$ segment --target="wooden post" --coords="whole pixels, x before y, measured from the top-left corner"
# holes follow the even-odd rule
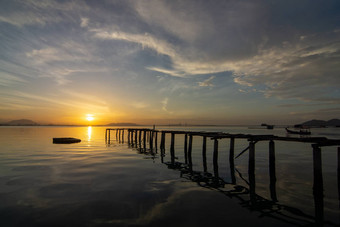
[[[216,137],[214,140],[214,147],[213,158],[214,174],[215,177],[219,177],[218,168],[218,140]]]
[[[109,138],[108,142],[110,145],[110,129],[109,132]]]
[[[337,158],[338,162],[337,163],[337,172],[338,188],[338,192],[339,206],[340,209],[340,147],[338,147]]]
[[[125,130],[123,128],[122,133],[122,143],[124,143],[124,132]]]
[[[144,133],[143,138],[143,146],[145,150],[146,148],[146,130],[143,130]]]
[[[151,152],[153,149],[153,131],[150,130],[149,133],[150,134],[149,139],[149,145]]]
[[[174,163],[175,159],[175,153],[174,149],[175,139],[175,133],[171,133],[171,148],[170,146],[171,160],[172,164]]]
[[[189,136],[189,143],[188,152],[188,156],[189,170],[192,171],[192,146],[193,136],[191,133]]]
[[[160,147],[163,151],[165,148],[165,132],[162,131],[161,134],[161,140]]]
[[[321,150],[319,146],[316,144],[312,144],[313,150],[313,177],[313,191],[315,206],[315,217],[317,226],[322,226],[324,219],[324,211],[323,190],[323,186],[322,167]]]
[[[186,132],[184,140],[184,152],[185,164],[189,163],[188,162],[188,135]]]
[[[203,164],[203,168],[204,172],[207,172],[207,167],[206,152],[206,145],[207,137],[205,136],[203,136],[203,141],[202,150]]]
[[[255,142],[251,141],[249,144],[249,152],[248,169],[249,187],[250,196],[250,200],[252,205],[255,205],[256,201],[255,186],[256,182],[255,181]]]
[[[107,142],[107,139],[108,129],[106,129],[105,134],[105,142]]]
[[[138,143],[137,140],[138,142],[137,137],[138,131],[136,128],[134,131],[135,135],[134,133],[135,137],[134,139],[135,143],[136,148]]]
[[[121,141],[121,129],[119,129],[119,141]]]
[[[269,145],[269,165],[270,183],[270,192],[272,201],[277,202],[276,187],[276,177],[275,160],[275,145],[273,140],[270,140]]]
[[[235,170],[234,155],[235,138],[233,137],[230,138],[230,143],[229,158],[230,168],[231,178],[232,184],[236,184]]]
[[[155,131],[155,148],[157,154],[157,150],[158,138],[158,131]]]
[[[131,144],[130,137],[131,132],[128,128],[128,144]]]
[[[116,129],[116,140],[118,140],[118,129]]]

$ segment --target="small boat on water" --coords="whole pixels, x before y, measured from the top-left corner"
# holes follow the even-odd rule
[[[66,144],[77,143],[81,142],[81,140],[76,138],[68,137],[64,137],[60,138],[53,138],[53,143],[56,144]]]
[[[287,128],[285,128],[287,132],[287,133],[292,134],[307,135],[311,135],[311,133],[309,129],[300,129],[299,131],[291,130]]]

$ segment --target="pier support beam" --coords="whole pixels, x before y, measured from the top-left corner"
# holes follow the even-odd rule
[[[315,144],[313,146],[312,144],[313,150],[313,191],[315,206],[315,214],[316,224],[321,227],[324,220],[324,211],[323,190],[323,186],[322,167],[321,150],[319,146]]]
[[[146,130],[143,130],[143,149],[146,150]]]
[[[202,152],[203,162],[203,171],[206,172],[207,172],[207,167],[206,152],[206,147],[207,137],[205,136],[203,136]]]
[[[272,201],[277,202],[276,187],[276,177],[275,160],[275,145],[273,140],[272,139],[269,143],[269,164],[270,182],[270,192]]]
[[[165,136],[166,136],[165,132],[162,132],[161,135],[161,142],[160,147],[163,151],[165,148]]]
[[[338,185],[338,192],[339,206],[340,209],[340,147],[338,147],[337,154],[337,177],[338,183],[337,181]]]
[[[215,138],[214,141],[214,146],[213,159],[214,173],[215,177],[219,177],[218,168],[218,139]]]
[[[255,182],[255,142],[251,141],[249,144],[249,155],[248,170],[249,184],[250,200],[252,205],[255,205],[256,201]]]
[[[185,164],[189,163],[188,162],[188,134],[185,134],[184,143],[184,152]]]
[[[235,170],[234,155],[235,139],[236,138],[232,137],[230,139],[230,143],[229,158],[230,168],[231,178],[232,184],[236,184]]]
[[[175,160],[175,147],[174,149],[175,142],[175,133],[171,133],[171,145],[170,149],[171,157],[171,163],[174,164]]]
[[[192,146],[193,136],[191,133],[189,136],[188,154],[188,158],[189,170],[192,171]]]

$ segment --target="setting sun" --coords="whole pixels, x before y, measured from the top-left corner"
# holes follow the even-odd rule
[[[89,121],[93,121],[94,119],[93,115],[91,114],[87,114],[86,120]]]

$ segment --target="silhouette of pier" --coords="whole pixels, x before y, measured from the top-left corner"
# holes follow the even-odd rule
[[[130,146],[136,148],[143,153],[156,154],[158,149],[158,133],[161,137],[159,146],[161,153],[161,162],[167,165],[169,168],[179,170],[184,177],[196,182],[201,186],[215,189],[223,193],[228,196],[236,197],[242,201],[249,209],[260,211],[262,215],[268,215],[280,219],[274,214],[279,214],[282,209],[290,212],[294,215],[288,223],[292,223],[304,221],[310,224],[312,220],[318,226],[325,224],[334,225],[336,224],[324,221],[324,204],[322,166],[322,153],[321,148],[327,146],[338,146],[337,152],[338,166],[337,165],[339,207],[340,207],[340,140],[329,139],[324,137],[309,137],[303,138],[283,137],[271,135],[233,134],[220,132],[188,131],[159,130],[144,128],[106,128],[105,139],[107,144],[111,144],[111,132],[115,134],[116,141],[124,143],[124,132],[127,131],[127,139]],[[315,218],[305,214],[301,211],[298,211],[294,208],[282,205],[277,203],[276,186],[275,155],[275,141],[311,143],[313,155],[313,192],[315,211]],[[256,194],[255,161],[256,142],[268,141],[269,159],[269,188],[271,200],[268,200]],[[219,140],[230,139],[229,152],[230,175],[231,182],[225,182],[219,175],[218,159],[219,151]],[[202,137],[202,148],[203,172],[193,171],[192,154],[193,140],[195,136]],[[248,151],[248,181],[245,180],[235,167],[235,160]],[[180,135],[184,136],[184,162],[180,162],[176,161],[175,150],[175,143],[176,135]],[[207,162],[206,155],[208,138],[213,140],[213,173],[207,172]],[[239,139],[247,140],[249,145],[244,149],[235,157],[235,144]],[[164,162],[163,158],[165,153],[166,134],[170,134],[170,162]],[[239,173],[241,179],[244,179],[249,186],[249,189],[236,184],[236,174]],[[221,190],[226,184],[235,186],[229,190]],[[239,196],[245,194],[249,195],[249,200],[245,200]],[[285,216],[284,220],[288,220]]]

